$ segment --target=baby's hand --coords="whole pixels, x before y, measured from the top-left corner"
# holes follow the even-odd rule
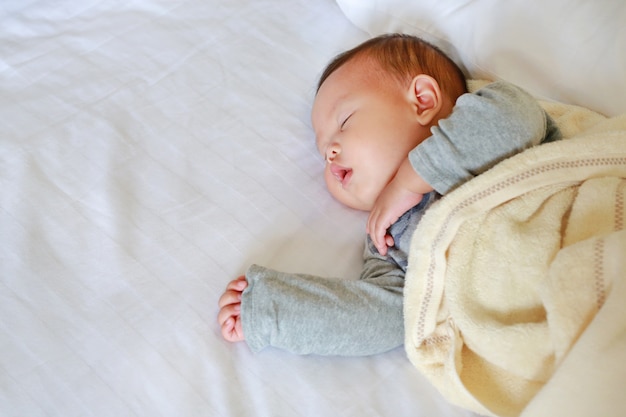
[[[245,340],[242,327],[241,316],[241,301],[242,293],[248,285],[245,276],[240,276],[228,284],[224,293],[220,298],[218,304],[220,308],[218,315],[218,323],[220,323],[222,335],[226,341],[237,342]]]
[[[409,192],[398,187],[392,181],[383,191],[377,200],[369,216],[366,228],[374,245],[382,256],[386,255],[388,247],[392,247],[395,243],[391,235],[387,234],[387,229],[398,220],[398,218],[408,210],[419,203],[424,195],[421,194]]]
[[[412,167],[408,158],[403,161],[395,176],[383,190],[376,201],[370,213],[367,224],[367,232],[378,251],[381,255],[386,256],[388,247],[394,246],[393,238],[387,233],[387,229],[402,215],[408,210],[418,204],[422,200],[423,195],[433,190]]]

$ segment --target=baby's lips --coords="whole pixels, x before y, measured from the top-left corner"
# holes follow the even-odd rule
[[[333,163],[330,166],[330,170],[334,177],[344,185],[346,185],[351,177],[352,171],[351,169],[343,167],[337,164]]]

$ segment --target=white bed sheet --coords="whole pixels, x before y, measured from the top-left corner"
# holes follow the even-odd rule
[[[228,344],[221,339],[216,321],[217,301],[227,282],[240,274],[253,262],[284,270],[355,279],[360,268],[364,215],[341,207],[328,196],[321,178],[322,162],[315,149],[308,117],[316,79],[325,63],[338,52],[366,38],[365,34],[351,25],[333,1],[283,0],[249,1],[192,0],[184,1],[4,0],[0,9],[0,416],[445,416],[470,415],[446,403],[409,363],[402,348],[371,358],[298,357],[272,348],[255,355],[243,344]]]

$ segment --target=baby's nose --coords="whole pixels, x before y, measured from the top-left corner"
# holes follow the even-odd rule
[[[340,147],[336,144],[331,144],[326,150],[326,159],[329,163],[333,161],[341,151]]]

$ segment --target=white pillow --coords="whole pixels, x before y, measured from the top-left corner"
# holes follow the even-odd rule
[[[550,0],[530,2],[523,0],[336,0],[346,16],[358,27],[373,35],[389,32],[405,32],[422,37],[442,48],[465,69],[471,78],[504,79],[522,87],[538,97],[582,106],[611,116],[626,112],[626,2],[622,0]]]

